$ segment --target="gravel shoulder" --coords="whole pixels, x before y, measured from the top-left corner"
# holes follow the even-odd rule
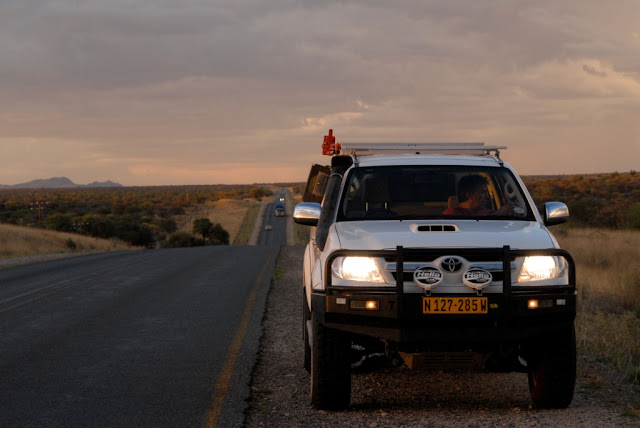
[[[263,323],[264,329],[258,360],[253,374],[251,387],[252,395],[246,415],[245,427],[294,427],[301,426],[328,427],[341,426],[364,427],[522,427],[551,427],[564,426],[601,427],[640,426],[640,391],[614,374],[608,372],[599,364],[582,357],[579,362],[579,375],[573,402],[567,410],[540,410],[532,408],[526,374],[516,373],[501,374],[460,372],[416,371],[401,368],[355,373],[352,378],[352,404],[347,410],[339,412],[317,411],[310,403],[308,373],[302,368],[303,354],[301,326],[302,279],[300,270],[304,246],[283,246],[277,263],[280,274],[274,280],[269,294]]]
[[[37,263],[45,262],[48,261],[81,256],[89,254],[95,254],[92,252],[80,252],[76,253],[61,253],[38,255],[34,255],[19,257],[8,258],[0,259],[0,270],[2,269]]]

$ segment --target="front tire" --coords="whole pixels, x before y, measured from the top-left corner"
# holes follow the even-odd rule
[[[567,408],[573,399],[576,377],[576,347],[575,330],[573,326],[561,331],[552,338],[545,337],[534,341],[530,344],[529,355],[527,359],[529,388],[532,401],[537,408]]]
[[[311,312],[312,334],[311,359],[311,401],[315,408],[321,410],[343,410],[350,404],[351,392],[351,376],[349,354],[351,342],[349,336],[343,332],[325,327],[317,319],[316,314]]]

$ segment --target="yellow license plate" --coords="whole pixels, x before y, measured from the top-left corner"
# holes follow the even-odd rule
[[[483,314],[488,313],[488,301],[487,297],[423,297],[423,314]]]

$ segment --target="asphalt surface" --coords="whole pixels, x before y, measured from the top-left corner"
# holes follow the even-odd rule
[[[260,234],[260,246],[224,246],[123,252],[84,256],[0,270],[0,426],[40,427],[53,426],[76,427],[241,426],[250,393],[248,385],[258,349],[265,301],[285,229],[284,217],[272,217],[275,205],[265,211],[265,219],[273,228]]]
[[[284,239],[286,226],[285,221],[286,217],[282,216],[278,217],[275,214],[275,207],[276,203],[268,203],[264,213],[262,232],[260,236],[259,243],[260,245],[273,246],[278,247],[284,243]],[[270,226],[270,230],[266,229]]]

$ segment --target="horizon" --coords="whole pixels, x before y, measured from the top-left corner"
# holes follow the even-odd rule
[[[38,181],[45,181],[57,179],[68,179],[76,186],[88,186],[95,183],[104,183],[108,182],[125,187],[159,187],[182,186],[240,186],[269,185],[276,186],[282,184],[305,184],[307,179],[287,181],[266,182],[268,181],[237,183],[192,183],[172,184],[130,185],[126,185],[109,179],[101,180],[93,180],[87,183],[79,183],[72,179],[66,176],[57,176],[46,178],[38,178],[24,182],[13,184],[0,183],[0,190],[10,188],[16,186]],[[634,170],[627,171],[615,171],[587,173],[551,174],[518,174],[521,178],[534,177],[577,176],[609,175],[614,174],[634,174],[639,171]],[[40,187],[26,188],[21,189],[49,189],[53,190],[57,188],[66,188],[64,187]],[[117,185],[112,188],[119,188]]]
[[[521,175],[592,174],[640,169],[640,30],[636,29],[640,6],[636,0],[621,0],[613,7],[595,0],[492,3],[401,0],[397,2],[296,2],[274,0],[267,3],[223,1],[213,4],[187,0],[179,4],[134,0],[80,3],[70,0],[52,2],[0,2],[0,59],[4,67],[0,86],[0,183],[25,183],[36,177],[70,176],[81,183],[110,180],[127,186],[182,185],[190,183],[291,182],[306,178],[311,163],[325,163],[320,152],[323,138],[331,127],[339,142],[362,141],[477,141],[509,147],[503,158]]]

